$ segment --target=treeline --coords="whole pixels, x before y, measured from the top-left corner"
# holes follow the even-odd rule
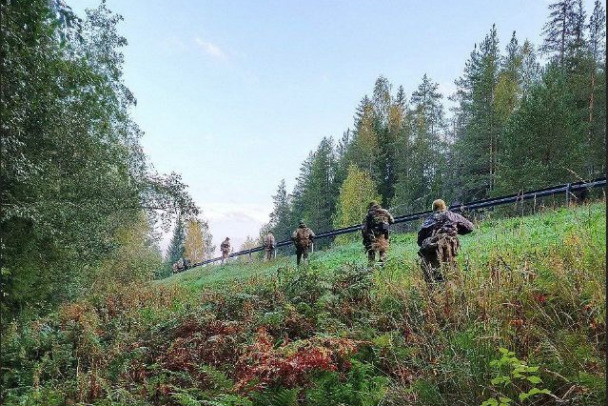
[[[360,223],[370,200],[375,199],[398,215],[427,210],[435,198],[464,202],[567,182],[605,176],[606,110],[605,9],[597,0],[589,16],[580,0],[560,0],[549,5],[549,15],[543,30],[544,41],[537,47],[528,40],[520,41],[514,33],[502,51],[495,25],[473,49],[465,63],[462,75],[455,82],[458,91],[448,97],[453,103],[449,116],[437,84],[426,74],[409,96],[403,86],[394,87],[384,76],[376,80],[371,96],[364,96],[356,110],[353,128],[346,130],[340,139],[324,138],[302,164],[294,189],[290,194],[283,179],[273,197],[274,206],[269,222],[260,232],[261,237],[270,229],[279,240],[287,239],[301,218],[317,232]]]
[[[1,52],[1,190],[1,315],[4,322],[18,315],[30,315],[47,311],[56,305],[88,291],[108,288],[115,284],[149,279],[162,270],[162,259],[158,244],[158,225],[168,225],[176,219],[196,216],[198,212],[178,174],[163,175],[156,173],[144,156],[139,140],[143,133],[132,120],[128,111],[137,101],[123,82],[121,49],[127,41],[116,32],[116,25],[122,18],[110,12],[103,3],[83,19],[79,18],[61,1],[35,0],[12,0],[0,2],[2,39]]]

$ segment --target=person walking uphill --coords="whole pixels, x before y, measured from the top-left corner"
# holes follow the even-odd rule
[[[369,204],[369,209],[363,223],[362,230],[363,244],[367,253],[369,265],[374,266],[377,251],[379,254],[379,260],[382,264],[385,261],[389,246],[389,225],[394,223],[394,218],[387,210],[382,208],[377,202],[373,201]]]
[[[268,233],[264,239],[265,257],[265,261],[269,261],[269,260],[273,259],[273,255],[276,247],[275,238],[272,232],[268,232]]]
[[[222,255],[222,258],[221,263],[224,264],[230,253],[231,247],[230,240],[227,236],[226,239],[221,243],[220,247]]]
[[[454,264],[460,245],[457,234],[465,235],[473,231],[474,226],[471,222],[461,215],[447,210],[445,202],[440,199],[436,199],[433,203],[432,207],[433,213],[424,221],[418,234],[418,238],[417,242],[420,248],[418,254],[422,259],[422,266],[425,279],[428,283],[440,282],[445,281],[441,272],[441,264]]]
[[[301,262],[302,256],[306,262],[308,258],[308,250],[314,242],[315,235],[313,231],[305,225],[304,221],[300,219],[298,228],[294,231],[291,238],[296,248],[297,262],[298,267]]]

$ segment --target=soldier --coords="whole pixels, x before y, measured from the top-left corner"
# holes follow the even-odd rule
[[[445,201],[438,199],[433,202],[432,209],[434,213],[425,220],[420,229],[417,242],[420,247],[418,254],[422,259],[422,264],[425,280],[429,283],[440,282],[445,281],[440,269],[443,264],[454,264],[460,245],[457,236],[459,234],[463,235],[472,232],[474,227],[472,223],[461,215],[447,210]]]
[[[221,243],[220,247],[222,255],[222,258],[221,263],[224,264],[230,253],[231,247],[230,240],[227,236],[226,239]]]
[[[297,260],[297,264],[299,267],[302,257],[307,261],[308,255],[308,250],[314,242],[315,235],[313,231],[305,225],[304,221],[300,219],[298,228],[294,231],[291,238],[296,248]]]
[[[275,250],[275,238],[272,232],[268,232],[264,240],[265,254],[265,261],[269,261],[269,260],[273,259],[273,255]]]
[[[374,266],[377,250],[379,254],[379,262],[384,263],[389,246],[389,225],[394,223],[394,218],[389,212],[381,207],[376,201],[372,201],[369,206],[369,209],[362,226],[362,230],[363,244],[367,253],[369,265]]]

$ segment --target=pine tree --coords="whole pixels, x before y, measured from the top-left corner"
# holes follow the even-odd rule
[[[521,48],[521,69],[519,74],[522,97],[526,97],[533,85],[539,82],[541,75],[541,68],[539,63],[537,60],[534,45],[528,40],[526,40]]]
[[[410,103],[412,109],[409,115],[411,130],[408,155],[401,162],[395,197],[392,201],[393,206],[401,212],[410,212],[424,209],[429,206],[432,201],[444,193],[443,186],[443,177],[445,170],[445,156],[446,152],[445,133],[445,123],[443,107],[441,100],[443,96],[438,91],[438,84],[431,81],[425,73],[420,85],[412,95]]]
[[[549,5],[550,14],[548,19],[543,28],[544,41],[540,51],[551,56],[553,60],[557,61],[560,66],[564,66],[572,63],[572,60],[577,58],[584,45],[584,40],[583,35],[585,16],[581,0],[559,0]]]
[[[495,25],[480,45],[479,49],[475,48],[465,66],[465,74],[454,83],[459,87],[455,98],[459,105],[457,109],[458,114],[454,155],[457,175],[460,180],[459,185],[455,185],[459,191],[456,198],[480,199],[490,195],[496,181],[497,165],[499,159],[501,126],[494,108],[495,91],[498,82],[500,55],[498,47],[499,43]]]
[[[605,10],[600,1],[596,0],[587,28],[589,33],[588,37],[589,69],[588,132],[587,141],[588,151],[587,174],[590,178],[600,176],[606,172],[606,161],[605,157],[606,141],[606,62],[605,58],[606,48],[606,21]]]
[[[562,68],[555,63],[549,66],[543,77],[543,81],[532,88],[529,95],[522,103],[518,111],[514,113],[505,130],[504,147],[505,160],[510,165],[504,165],[497,189],[498,194],[513,193],[521,190],[539,188],[570,180],[575,180],[584,167],[584,157],[581,138],[585,124],[572,108],[574,95],[568,89],[568,80]]]

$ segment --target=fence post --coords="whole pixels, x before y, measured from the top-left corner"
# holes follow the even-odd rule
[[[569,207],[570,201],[570,197],[571,185],[569,182],[566,187],[566,206]]]

